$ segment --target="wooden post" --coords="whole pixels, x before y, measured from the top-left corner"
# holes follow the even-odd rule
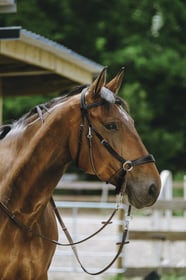
[[[125,212],[124,208],[119,208],[118,212],[118,216],[119,222],[120,222],[118,226],[118,230],[119,238],[121,239],[123,232],[123,222],[125,218]],[[117,266],[118,270],[122,270],[123,268],[123,257],[124,256],[120,255],[117,260]]]
[[[3,81],[1,77],[0,79],[0,126],[2,124],[3,120]]]
[[[184,200],[186,200],[186,175],[184,175]],[[185,217],[186,215],[186,210],[185,212]]]

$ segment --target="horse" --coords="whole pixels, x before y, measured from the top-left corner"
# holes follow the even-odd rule
[[[114,78],[108,82],[106,81],[107,67],[103,69],[90,85],[80,86],[65,95],[55,98],[48,102],[37,106],[10,125],[5,125],[0,128],[0,236],[0,280],[18,280],[44,280],[48,279],[47,273],[55,251],[56,245],[33,234],[34,231],[53,240],[58,240],[58,231],[55,216],[50,201],[53,192],[59,180],[72,162],[76,162],[78,168],[89,174],[93,174],[103,181],[111,183],[118,193],[124,193],[128,198],[129,203],[137,208],[149,207],[157,200],[161,187],[159,174],[152,155],[149,155],[135,128],[133,120],[129,113],[127,103],[117,95],[121,86],[125,70],[120,70]]]

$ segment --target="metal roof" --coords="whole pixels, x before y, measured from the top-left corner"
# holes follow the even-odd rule
[[[0,40],[0,91],[2,96],[25,95],[42,94],[60,91],[61,92],[77,84],[87,84],[91,82],[93,77],[99,73],[102,70],[103,66],[94,62],[61,45],[40,35],[31,32],[20,28],[20,30],[18,38],[6,38]],[[6,32],[10,31],[11,28],[7,28]],[[5,32],[6,28],[3,28],[3,32]]]

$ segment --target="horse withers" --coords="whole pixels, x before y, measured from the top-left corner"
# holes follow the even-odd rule
[[[129,113],[125,101],[117,96],[123,77],[123,68],[110,82],[106,83],[106,67],[90,86],[82,86],[64,96],[54,99],[43,105],[37,106],[11,125],[5,125],[0,128],[0,181],[0,225],[0,280],[46,280],[48,271],[55,249],[56,245],[33,234],[34,231],[57,241],[58,236],[56,222],[50,201],[53,191],[59,180],[71,162],[75,161],[79,168],[90,174],[94,174],[103,181],[109,182],[115,186],[117,193],[125,193],[130,203],[137,208],[148,207],[156,201],[160,191],[160,177],[155,165],[153,156],[148,154],[134,126],[134,122]]]

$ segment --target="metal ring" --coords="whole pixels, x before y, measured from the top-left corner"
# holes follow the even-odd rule
[[[123,165],[123,169],[126,171],[131,171],[133,169],[133,165],[131,161],[129,160],[128,160],[124,162]]]

